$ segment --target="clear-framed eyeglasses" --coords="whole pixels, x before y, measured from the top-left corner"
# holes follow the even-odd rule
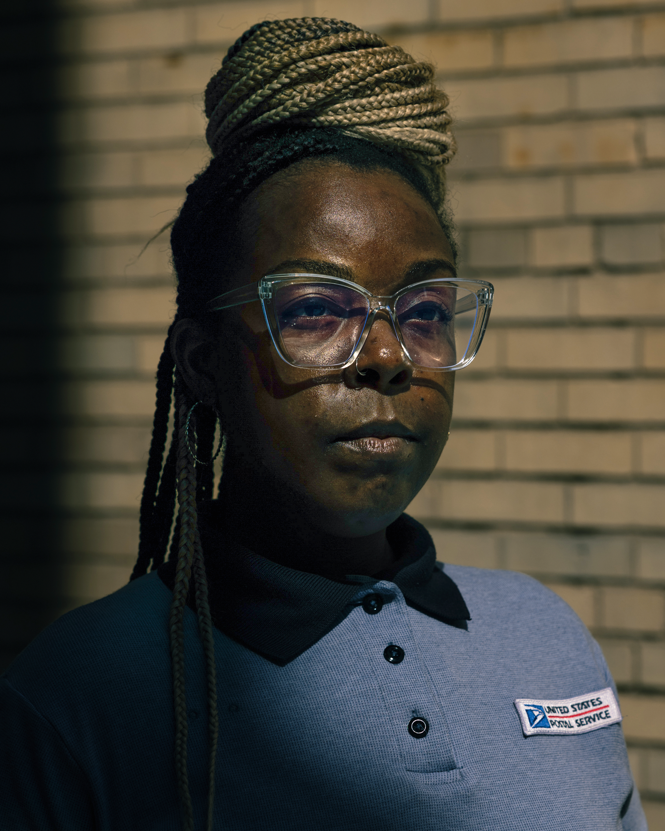
[[[390,296],[376,296],[361,286],[346,279],[318,274],[289,273],[267,275],[257,282],[222,294],[209,302],[209,311],[222,311],[257,300],[261,301],[264,315],[275,349],[286,364],[301,368],[347,367],[358,358],[376,317],[380,313],[387,315],[404,354],[414,366],[435,370],[453,371],[467,366],[477,354],[488,322],[494,291],[492,284],[484,281],[449,278],[430,279],[407,286]]]

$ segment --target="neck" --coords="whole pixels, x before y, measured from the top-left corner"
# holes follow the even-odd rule
[[[359,537],[340,536],[323,529],[312,520],[313,511],[294,494],[285,494],[283,488],[269,487],[269,483],[252,475],[251,480],[236,471],[225,469],[220,496],[222,511],[223,533],[245,547],[270,560],[290,568],[320,575],[333,580],[343,580],[347,574],[373,575],[389,567],[396,559],[388,542],[385,528],[370,535]]]

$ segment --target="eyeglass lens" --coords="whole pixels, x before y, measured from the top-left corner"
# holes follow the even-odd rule
[[[346,363],[354,351],[370,312],[370,303],[366,297],[352,288],[333,284],[313,282],[277,285],[273,295],[273,311],[285,357],[298,366],[332,366]],[[433,283],[421,285],[400,296],[395,306],[397,322],[408,356],[412,362],[423,367],[442,368],[451,367],[463,361],[470,345],[477,317],[477,300],[472,291],[449,284]]]

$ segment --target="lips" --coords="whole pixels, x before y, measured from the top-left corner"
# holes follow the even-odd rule
[[[332,440],[335,442],[345,442],[371,438],[383,440],[393,438],[405,439],[411,441],[418,441],[416,434],[400,422],[396,421],[375,421],[367,423],[355,428],[345,431]]]

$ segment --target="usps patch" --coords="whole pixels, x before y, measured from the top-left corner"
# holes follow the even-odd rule
[[[622,721],[622,716],[613,689],[609,687],[598,691],[562,700],[546,700],[518,699],[514,702],[519,715],[523,731],[525,736],[538,735],[574,735],[592,731]]]

